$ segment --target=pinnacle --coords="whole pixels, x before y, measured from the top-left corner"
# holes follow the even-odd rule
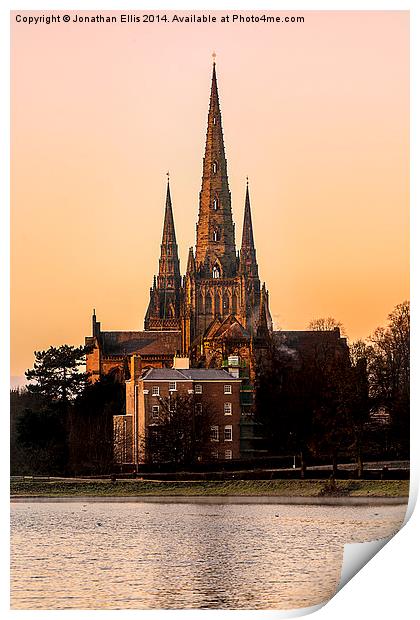
[[[243,227],[242,244],[242,248],[254,249],[254,244],[253,231],[251,211],[250,203],[249,190],[248,179],[247,179],[244,215]]]

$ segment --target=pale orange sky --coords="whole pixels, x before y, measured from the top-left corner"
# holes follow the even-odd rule
[[[20,375],[33,364],[33,351],[64,343],[81,344],[89,333],[93,306],[104,329],[141,330],[152,279],[157,270],[163,219],[166,173],[170,169],[173,206],[182,271],[186,264],[188,247],[194,244],[211,77],[211,51],[217,51],[217,71],[237,244],[240,248],[246,175],[249,175],[255,240],[261,278],[269,286],[271,314],[278,329],[304,329],[312,318],[332,315],[343,323],[351,340],[369,335],[396,305],[409,297],[409,12],[286,12],[305,16],[305,24],[57,24],[30,26],[14,22],[14,17],[12,13],[12,292],[11,375]],[[76,12],[94,16],[98,11]]]

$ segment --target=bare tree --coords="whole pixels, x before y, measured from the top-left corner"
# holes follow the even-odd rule
[[[207,405],[196,401],[194,395],[186,394],[176,394],[168,397],[159,399],[160,404],[159,411],[151,424],[147,427],[144,440],[145,444],[146,460],[152,463],[172,463],[178,465],[189,465],[206,456],[206,447],[210,439],[210,429],[214,416],[213,410]]]
[[[410,375],[410,311],[409,302],[405,301],[397,306],[388,316],[388,326],[377,328],[370,338],[370,344],[368,360],[368,370],[370,393],[375,408],[384,408],[391,416],[392,435],[397,445],[405,451],[408,451],[409,425]]]
[[[308,329],[316,331],[332,331],[338,328],[343,336],[346,336],[345,330],[343,324],[332,317],[326,317],[324,318],[319,318],[311,320],[308,325]]]

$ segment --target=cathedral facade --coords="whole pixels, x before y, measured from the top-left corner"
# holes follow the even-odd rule
[[[213,63],[210,99],[199,206],[195,248],[190,248],[185,276],[181,275],[169,181],[167,187],[162,239],[158,273],[154,276],[143,331],[133,332],[102,331],[94,311],[92,335],[85,340],[89,350],[87,357],[87,369],[93,380],[112,371],[127,379],[130,375],[129,357],[136,356],[136,365],[141,368],[172,367],[174,356],[187,357],[192,367],[221,367],[230,355],[239,356],[252,378],[256,356],[266,347],[272,328],[268,294],[264,284],[260,282],[253,231],[248,180],[246,186],[242,234],[240,250],[236,250],[235,229],[233,220],[215,63]]]

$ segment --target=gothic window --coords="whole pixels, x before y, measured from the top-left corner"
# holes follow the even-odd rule
[[[212,273],[213,279],[217,279],[220,278],[220,270],[218,266],[219,265],[214,265]]]
[[[234,292],[232,296],[232,312],[234,315],[237,311],[237,296],[235,292]]]
[[[217,162],[213,162],[213,168],[212,166],[213,172],[213,174],[216,174],[217,173],[218,165],[217,167]]]
[[[215,115],[213,118],[213,125],[216,125],[217,123],[217,118]]]
[[[212,301],[210,293],[207,293],[205,301],[205,313],[210,315],[211,313],[212,315]]]
[[[213,200],[213,209],[216,211],[218,208],[218,200],[216,196]]]
[[[205,311],[205,298],[203,293],[199,295],[199,311],[200,313],[204,313]]]
[[[215,242],[219,241],[219,231],[216,229],[214,229],[213,232],[213,241]]]
[[[224,315],[229,313],[229,297],[226,293],[223,297],[223,313]]]

